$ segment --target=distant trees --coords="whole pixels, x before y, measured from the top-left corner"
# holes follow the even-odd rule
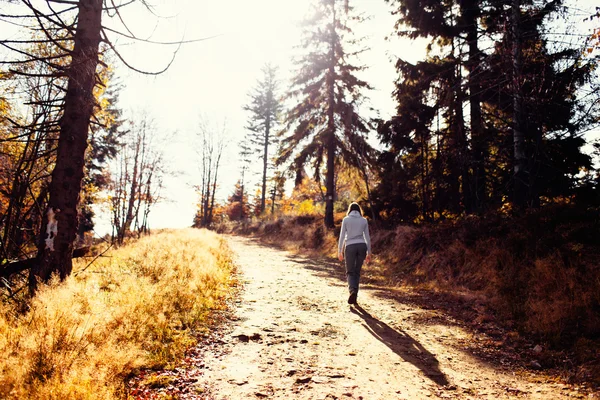
[[[293,87],[289,95],[296,103],[287,113],[284,123],[286,132],[283,137],[278,160],[278,164],[288,164],[291,171],[296,174],[296,184],[303,180],[305,166],[310,165],[314,173],[315,180],[320,181],[323,167],[325,167],[326,206],[325,211],[325,226],[332,228],[334,224],[333,217],[333,208],[335,197],[335,179],[336,159],[339,157],[349,164],[357,168],[364,162],[369,162],[374,152],[366,139],[370,124],[358,114],[358,109],[364,99],[362,92],[371,86],[356,75],[366,67],[351,64],[351,61],[365,49],[357,48],[360,42],[352,37],[352,24],[359,24],[362,17],[353,15],[353,9],[347,1],[335,0],[319,0],[314,9],[314,16],[307,20],[302,45],[307,52],[297,61],[299,68],[292,82]]]
[[[224,123],[221,127],[211,125],[208,121],[200,120],[199,129],[197,134],[199,145],[198,154],[201,179],[201,183],[195,187],[199,195],[199,203],[197,212],[194,219],[194,226],[199,227],[206,227],[210,226],[213,220],[215,204],[215,196],[217,188],[219,168],[225,145],[226,127]]]
[[[113,237],[120,244],[130,232],[135,231],[139,234],[149,232],[148,217],[153,207],[160,199],[165,174],[164,155],[161,144],[157,130],[149,116],[145,114],[141,114],[134,117],[129,124],[129,128],[123,139],[111,172],[108,185],[109,189],[109,200],[112,217]]]
[[[277,143],[277,139],[274,133],[279,123],[280,114],[282,110],[282,106],[278,90],[278,82],[276,78],[277,68],[267,63],[262,69],[263,75],[250,95],[250,103],[243,108],[250,113],[246,128],[250,131],[245,146],[249,146],[249,150],[253,150],[259,153],[263,162],[262,175],[262,186],[260,204],[260,213],[264,213],[265,209],[267,191],[268,171],[271,153],[270,149]]]
[[[108,69],[104,75],[105,86],[101,86],[101,91],[97,87],[99,108],[94,115],[95,124],[91,124],[90,131],[89,145],[86,155],[85,173],[82,185],[82,193],[79,206],[79,214],[78,235],[82,242],[86,234],[94,229],[94,215],[93,206],[101,202],[99,193],[110,189],[111,178],[107,168],[108,164],[114,159],[124,144],[123,139],[129,132],[127,122],[124,117],[119,102],[119,97],[122,86],[114,77],[113,71]]]
[[[274,175],[271,177],[270,182],[271,189],[270,190],[271,212],[270,210],[271,215],[275,215],[276,202],[284,197],[284,188],[286,180],[285,176],[280,171],[276,171]]]

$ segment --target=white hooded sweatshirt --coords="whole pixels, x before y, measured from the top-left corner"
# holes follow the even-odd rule
[[[361,216],[359,211],[354,210],[350,212],[348,216],[343,219],[340,234],[338,245],[338,252],[340,253],[344,250],[344,246],[360,243],[365,243],[367,246],[367,250],[368,254],[371,254],[371,245],[367,219]]]

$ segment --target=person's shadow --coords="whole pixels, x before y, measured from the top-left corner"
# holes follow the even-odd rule
[[[374,317],[360,306],[356,304],[351,309],[352,312],[362,318],[364,322],[363,326],[377,339],[386,345],[399,356],[407,362],[409,362],[421,370],[427,377],[440,386],[445,386],[450,383],[439,367],[439,361],[417,341],[405,332],[401,330],[396,330]]]

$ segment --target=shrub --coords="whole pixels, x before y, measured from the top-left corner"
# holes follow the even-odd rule
[[[317,207],[311,199],[306,199],[298,204],[295,209],[297,215],[313,215],[317,213],[318,212],[318,208]]]

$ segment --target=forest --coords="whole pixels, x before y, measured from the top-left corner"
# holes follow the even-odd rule
[[[225,232],[254,233],[281,241],[300,228],[302,235],[288,238],[327,254],[350,201],[360,202],[371,225],[375,249],[388,284],[401,281],[486,294],[498,314],[515,321],[521,331],[541,337],[560,349],[581,346],[599,353],[600,321],[600,214],[600,7],[584,8],[565,0],[383,0],[396,21],[388,35],[426,44],[426,57],[416,63],[398,56],[392,60],[396,73],[392,94],[396,114],[383,118],[368,103],[372,84],[365,79],[367,46],[355,29],[369,17],[365,3],[348,0],[316,0],[302,27],[302,39],[289,83],[278,66],[266,62],[242,108],[247,118],[237,152],[240,166],[235,187],[223,188],[226,140],[221,128],[206,121],[197,127],[199,175],[194,182],[198,195],[197,210],[189,226]],[[158,129],[151,115],[143,113],[125,117],[119,97],[124,84],[115,73],[119,67],[142,74],[161,74],[162,70],[150,70],[124,59],[117,38],[163,46],[190,46],[205,38],[169,43],[134,36],[124,10],[136,5],[153,18],[153,6],[145,1],[73,0],[0,0],[0,21],[4,26],[0,41],[0,294],[4,308],[23,314],[44,285],[67,280],[73,273],[74,260],[88,254],[101,258],[103,251],[151,233],[151,211],[167,197],[163,190],[172,173],[163,147],[176,135]],[[111,233],[99,238],[94,231],[97,206],[109,210]],[[225,200],[217,195],[224,188],[231,195]]]
[[[370,84],[360,78],[364,67],[357,56],[366,50],[352,34],[353,24],[360,24],[360,16],[353,15],[351,8],[324,7],[305,29],[304,55],[296,61],[297,70],[289,91],[284,91],[273,66],[266,65],[245,108],[249,113],[247,138],[240,145],[239,156],[243,163],[239,182],[229,201],[229,220],[266,213],[268,199],[274,214],[283,179],[293,178],[297,189],[316,183],[318,191],[312,198],[315,204],[324,205],[325,224],[331,228],[335,201],[365,200],[375,219],[391,223],[432,223],[494,213],[515,215],[557,204],[569,204],[580,208],[597,207],[598,107],[597,36],[569,34],[556,21],[578,12],[558,2],[435,3],[424,8],[422,2],[391,2],[399,19],[390,34],[429,40],[427,58],[414,64],[400,58],[394,61],[398,76],[392,96],[397,104],[396,115],[388,120],[366,117]],[[263,161],[261,179],[254,194],[245,176],[255,154]],[[597,15],[581,16],[582,20],[597,20]],[[242,199],[247,196],[255,200],[252,204]]]

